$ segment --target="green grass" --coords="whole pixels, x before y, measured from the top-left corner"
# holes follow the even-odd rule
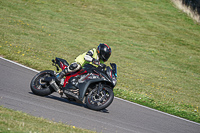
[[[199,110],[200,104],[200,46],[200,26],[196,23],[184,13],[177,9],[170,0],[129,0],[125,1],[121,0],[62,0],[58,2],[51,0],[8,0],[6,1],[0,0],[0,54],[6,58],[11,59],[38,70],[54,69],[51,65],[51,59],[58,57],[66,59],[70,63],[74,61],[74,58],[80,54],[98,46],[99,42],[104,42],[110,45],[112,49],[112,54],[109,62],[115,62],[118,66],[118,83],[114,91],[116,96],[125,99],[147,106],[197,122],[200,122],[200,114]]]
[[[74,126],[69,126],[62,123],[56,123],[52,121],[48,120],[46,120],[43,118],[39,118],[28,115],[28,114],[17,111],[15,111],[8,109],[4,108],[0,106],[0,132],[3,133],[26,133],[30,132],[35,133],[74,133],[95,133],[95,132],[83,129],[78,128]]]

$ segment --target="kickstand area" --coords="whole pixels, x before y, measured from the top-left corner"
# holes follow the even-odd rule
[[[59,89],[58,92],[59,93],[61,98],[63,98],[63,90]]]

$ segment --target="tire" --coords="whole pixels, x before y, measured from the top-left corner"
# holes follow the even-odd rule
[[[97,91],[98,89],[96,88],[94,89],[87,95],[86,102],[87,107],[93,110],[99,111],[100,110],[107,108],[112,102],[114,98],[114,94],[110,86],[104,86],[102,90],[99,94],[99,96],[97,96]]]
[[[43,82],[40,80],[45,77],[50,77],[55,75],[53,75],[54,71],[50,70],[46,70],[44,71],[43,71],[35,75],[32,80],[30,84],[30,87],[33,93],[40,96],[46,96],[52,94],[54,92],[53,88],[51,88],[49,83]]]

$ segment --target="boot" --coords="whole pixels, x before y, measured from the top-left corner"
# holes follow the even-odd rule
[[[56,82],[57,80],[60,84],[61,79],[65,76],[66,72],[65,74],[65,70],[61,71],[56,77]]]
[[[56,77],[56,82],[58,82],[60,84],[62,78],[66,75],[68,71],[67,68],[65,69],[59,73]]]

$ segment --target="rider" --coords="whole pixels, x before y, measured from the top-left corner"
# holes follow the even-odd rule
[[[75,62],[70,65],[62,71],[59,74],[56,79],[59,83],[63,77],[67,74],[78,71],[79,70],[86,64],[92,64],[98,66],[101,62],[102,64],[108,60],[111,54],[111,49],[108,45],[104,43],[100,43],[98,47],[97,48],[96,50],[95,48],[78,56],[75,60]]]

